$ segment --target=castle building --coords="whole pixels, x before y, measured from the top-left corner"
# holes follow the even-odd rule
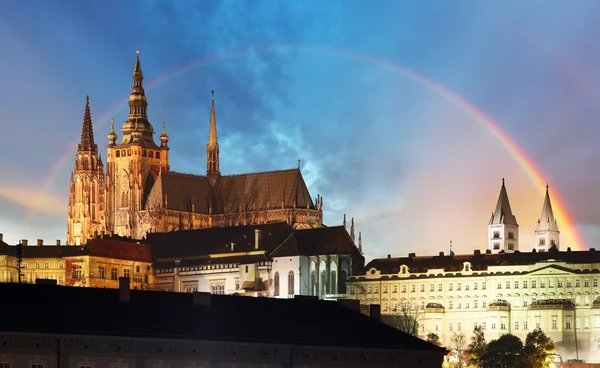
[[[413,318],[417,320],[420,337],[424,338],[429,332],[438,334],[443,344],[449,344],[453,333],[463,333],[470,339],[474,327],[478,325],[484,329],[486,340],[495,339],[508,332],[524,340],[530,330],[539,326],[556,343],[557,352],[564,359],[593,359],[600,336],[600,253],[594,249],[586,251],[558,250],[558,226],[554,218],[549,194],[547,190],[538,227],[535,231],[536,243],[532,252],[518,251],[518,224],[511,210],[506,189],[503,182],[497,206],[489,225],[490,239],[489,248],[483,253],[477,250],[472,254],[457,255],[451,252],[446,255],[442,252],[435,256],[421,256],[411,253],[406,257],[390,257],[373,260],[367,264],[362,275],[350,276],[348,282],[348,298],[358,300],[365,306],[376,304],[381,305],[382,319],[392,324],[399,318]],[[500,249],[496,248],[495,243],[500,243]]]
[[[313,202],[299,167],[292,169],[236,175],[222,175],[219,168],[219,150],[214,95],[214,90],[209,122],[209,137],[206,150],[207,160],[206,175],[195,175],[172,172],[169,162],[169,139],[164,121],[158,145],[154,140],[155,130],[148,117],[148,104],[143,86],[143,73],[138,52],[133,74],[133,87],[129,101],[129,116],[122,126],[120,141],[114,127],[114,121],[108,134],[107,165],[105,175],[93,138],[92,122],[87,99],[81,142],[71,182],[70,203],[67,237],[69,244],[83,244],[103,231],[142,240],[149,233],[192,229],[259,224],[284,221],[298,228],[314,228],[322,226],[323,201],[320,194]]]

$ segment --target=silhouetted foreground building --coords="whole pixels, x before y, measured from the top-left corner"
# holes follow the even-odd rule
[[[445,350],[391,328],[340,303],[306,299],[281,300],[270,298],[253,298],[196,293],[192,294],[129,290],[129,280],[122,278],[120,289],[72,288],[53,285],[13,284],[0,284],[0,293],[3,297],[0,310],[4,318],[0,319],[0,362],[3,368],[32,367],[39,368],[83,367],[140,368],[231,367],[384,367],[389,366],[440,367]]]

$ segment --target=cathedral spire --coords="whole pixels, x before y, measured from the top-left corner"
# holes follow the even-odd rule
[[[502,185],[495,210],[492,214],[488,226],[488,242],[488,249],[492,251],[492,253],[498,253],[502,251],[507,252],[513,252],[518,250],[518,224],[515,216],[513,215],[508,197],[504,179],[502,179]]]
[[[82,133],[81,137],[81,141],[79,145],[79,151],[95,151],[96,147],[94,140],[93,129],[90,109],[89,102],[89,96],[86,96],[86,103],[83,121]]]
[[[540,251],[548,250],[553,246],[559,247],[559,231],[556,219],[555,219],[549,194],[549,187],[547,184],[546,188],[546,192],[541,214],[535,231],[535,241],[536,248]]]
[[[214,96],[214,90],[212,90],[212,103],[210,117],[209,137],[207,147],[207,176],[211,184],[214,185],[217,179],[220,175],[219,166],[219,148],[217,136],[216,117],[215,111]]]
[[[145,123],[148,119],[147,116],[147,103],[145,93],[143,86],[143,74],[139,54],[139,50],[136,50],[136,62],[132,76],[133,80],[133,86],[129,101],[130,112],[129,113],[129,121],[133,122],[139,120]]]
[[[496,208],[492,215],[491,219],[489,224],[499,224],[518,225],[515,217],[512,212],[506,189],[505,185],[505,181],[503,177],[502,181],[502,185]]]

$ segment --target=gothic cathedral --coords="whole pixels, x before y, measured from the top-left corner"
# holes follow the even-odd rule
[[[107,168],[105,175],[103,164],[94,140],[92,122],[88,97],[86,103],[81,142],[78,147],[74,171],[71,176],[67,242],[70,246],[83,244],[101,232],[106,232],[141,239],[149,232],[163,232],[214,227],[235,226],[285,221],[297,228],[322,227],[323,198],[319,195],[313,202],[299,168],[237,175],[221,175],[219,168],[219,148],[217,136],[217,125],[213,92],[212,104],[210,114],[206,175],[194,175],[171,172],[169,162],[168,138],[164,121],[159,146],[154,141],[155,132],[146,112],[148,106],[143,85],[143,75],[138,51],[133,76],[133,88],[129,101],[129,116],[122,126],[120,142],[114,128],[114,120],[108,135]]]

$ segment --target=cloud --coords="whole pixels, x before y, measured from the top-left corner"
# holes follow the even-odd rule
[[[0,187],[0,195],[6,200],[18,205],[27,210],[26,213],[36,212],[40,212],[51,215],[62,216],[66,216],[67,198],[63,198],[39,192],[39,188],[15,187],[6,186],[4,187]]]

